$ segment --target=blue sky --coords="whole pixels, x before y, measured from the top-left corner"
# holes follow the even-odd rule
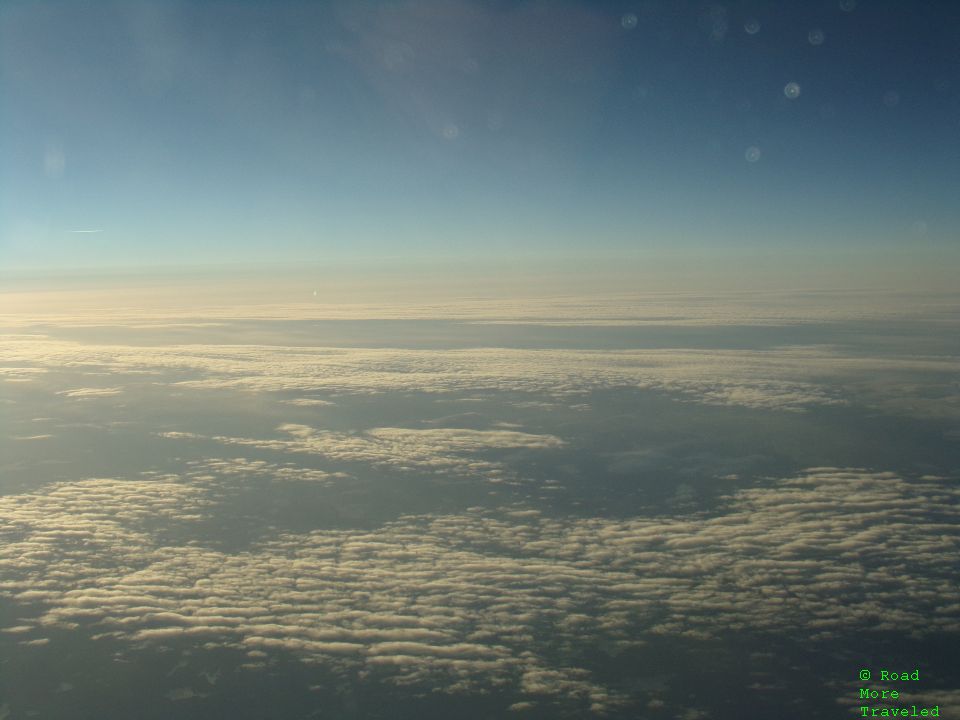
[[[712,254],[861,252],[882,259],[953,250],[958,238],[956,188],[960,186],[960,65],[953,36],[959,13],[949,3],[838,1],[801,3],[561,2],[229,3],[4,3],[0,13],[0,260],[6,268],[261,262],[321,263],[333,260],[558,258]]]

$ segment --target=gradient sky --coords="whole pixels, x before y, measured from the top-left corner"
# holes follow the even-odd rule
[[[384,3],[205,3],[5,2],[0,10],[0,259],[4,269],[270,261],[319,262],[335,259],[632,256],[648,253],[859,250],[894,256],[956,247],[960,225],[960,57],[955,48],[960,9],[952,3],[833,0],[796,3],[426,1]]]

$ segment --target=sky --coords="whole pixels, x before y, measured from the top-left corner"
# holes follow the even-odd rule
[[[0,261],[4,271],[272,263],[524,262],[533,266],[584,260],[723,264],[732,273],[748,257],[769,257],[816,267],[841,263],[853,278],[866,262],[874,273],[912,263],[914,280],[956,261],[960,167],[960,61],[954,48],[958,9],[949,3],[828,0],[806,3],[570,2],[223,3],[4,2],[0,10]]]

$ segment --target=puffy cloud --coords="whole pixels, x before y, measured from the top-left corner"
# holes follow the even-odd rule
[[[315,398],[296,398],[284,401],[288,404],[301,407],[325,407],[334,406],[337,404],[331,401]]]
[[[39,617],[5,629],[28,643],[47,626],[68,627],[92,623],[114,638],[136,643],[163,643],[186,637],[248,650],[253,661],[276,652],[292,653],[309,662],[376,671],[387,682],[462,691],[508,686],[527,696],[522,702],[582,702],[599,714],[625,701],[621,690],[603,687],[586,669],[551,663],[544,641],[629,647],[649,636],[712,638],[731,632],[778,635],[799,630],[812,639],[840,633],[905,633],[921,636],[960,630],[960,607],[952,599],[960,577],[952,559],[960,548],[960,490],[952,482],[934,478],[915,480],[857,469],[814,468],[801,475],[728,495],[719,511],[687,517],[652,516],[621,519],[555,517],[516,506],[446,515],[410,515],[373,530],[328,530],[275,534],[240,554],[216,551],[198,544],[164,545],[163,526],[200,520],[210,503],[203,480],[161,476],[132,480],[95,480],[57,484],[45,490],[0,498],[0,594],[42,608]],[[218,477],[227,489],[232,463],[191,469]]]
[[[537,450],[562,447],[565,443],[555,436],[532,434],[509,430],[478,430],[454,428],[413,429],[388,427],[376,428],[360,433],[344,433],[318,430],[302,424],[287,423],[277,427],[278,431],[291,437],[280,439],[263,439],[216,436],[210,439],[229,445],[239,445],[286,452],[312,454],[339,461],[358,462],[396,469],[468,474],[485,474],[498,478],[504,471],[500,463],[475,458],[470,456],[482,450],[519,448]],[[196,439],[206,437],[196,434],[173,431],[160,434],[170,439]],[[279,471],[279,475],[294,478],[302,470],[292,469],[288,472]]]
[[[193,480],[205,481],[225,477],[236,476],[268,482],[305,482],[329,485],[337,480],[349,477],[346,473],[338,472],[330,472],[312,468],[303,467],[294,463],[273,463],[262,460],[255,460],[240,457],[236,458],[211,458],[189,461],[185,464],[191,469],[188,474]],[[169,432],[160,434],[164,437],[178,439],[194,439],[204,437],[191,433]]]

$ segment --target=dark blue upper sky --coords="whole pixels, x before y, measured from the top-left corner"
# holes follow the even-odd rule
[[[831,0],[804,2],[469,2],[443,1],[376,3],[197,2],[193,3],[5,2],[0,10],[0,261],[7,267],[181,263],[231,260],[319,262],[332,258],[565,256],[717,251],[859,248],[872,252],[949,247],[958,241],[960,170],[960,4]]]

